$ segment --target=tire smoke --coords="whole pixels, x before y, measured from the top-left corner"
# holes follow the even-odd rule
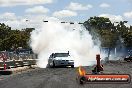
[[[32,31],[31,36],[31,41],[30,45],[34,53],[38,54],[38,58],[37,65],[42,68],[45,68],[48,62],[48,57],[49,57],[51,53],[62,53],[62,52],[66,53],[68,50],[70,53],[75,62],[75,66],[81,66],[79,65],[86,66],[87,66],[95,64],[96,58],[96,54],[99,54],[100,52],[99,48],[100,42],[96,47],[93,42],[92,37],[86,29],[82,25],[75,23],[77,24],[71,24],[67,23],[63,24],[59,22],[52,21],[45,23],[43,23],[42,27],[39,28]]]

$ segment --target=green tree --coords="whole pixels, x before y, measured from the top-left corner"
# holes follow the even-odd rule
[[[11,30],[11,27],[8,26],[3,23],[0,23],[0,50],[10,50],[12,48],[17,49],[15,48],[21,47],[25,48],[29,48],[29,42],[28,44],[30,37],[30,32],[33,32],[31,31],[35,29],[33,28],[29,28],[18,30]]]
[[[110,18],[98,17],[94,16],[96,17],[90,17],[90,19],[88,19],[88,20],[84,22],[84,25],[88,31],[89,31],[93,38],[93,41],[95,38],[95,42],[97,38],[98,39],[101,41],[101,46],[104,47],[113,47],[117,44],[115,44],[117,39],[117,36],[115,32],[114,31],[116,30],[111,30],[115,27],[114,26],[110,20],[108,19]]]

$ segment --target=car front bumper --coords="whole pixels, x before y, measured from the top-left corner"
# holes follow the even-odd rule
[[[72,60],[54,60],[55,67],[56,66],[73,66],[74,65],[74,61]]]

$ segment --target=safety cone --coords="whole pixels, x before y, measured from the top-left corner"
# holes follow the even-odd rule
[[[8,65],[4,64],[4,70],[6,70],[6,66]]]

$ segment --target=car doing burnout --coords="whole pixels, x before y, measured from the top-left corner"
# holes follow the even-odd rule
[[[49,58],[48,61],[48,66],[50,67],[63,66],[72,66],[70,67],[74,68],[74,60],[70,58],[72,57],[69,55],[69,50],[68,53],[52,53]]]

